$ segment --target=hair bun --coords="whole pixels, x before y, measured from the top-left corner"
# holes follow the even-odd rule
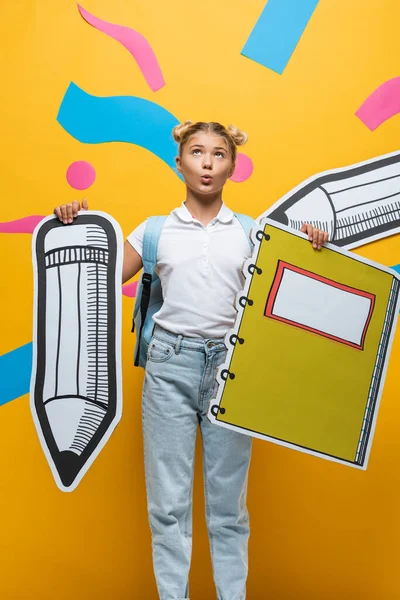
[[[248,136],[244,131],[242,131],[235,126],[233,125],[228,125],[227,130],[229,134],[233,140],[236,146],[240,146],[245,144],[247,142]]]
[[[187,120],[185,122],[177,125],[173,128],[172,133],[174,140],[178,143],[180,143],[184,135],[191,125],[193,125],[193,121]]]

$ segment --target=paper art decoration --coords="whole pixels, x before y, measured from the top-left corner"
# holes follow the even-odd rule
[[[235,169],[233,174],[230,179],[232,181],[238,183],[243,182],[248,179],[251,175],[254,169],[252,161],[248,156],[242,153],[237,153]]]
[[[121,344],[121,287],[123,246],[122,233],[118,225],[108,214],[94,211],[80,213],[71,225],[64,225],[55,217],[46,218],[33,233],[34,284],[34,311],[33,363],[30,396],[32,413],[41,444],[58,486],[62,491],[73,491],[104,446],[121,417],[122,411]]]
[[[57,118],[60,125],[72,136],[80,142],[92,144],[112,142],[125,142],[138,145],[148,150],[162,160],[182,179],[181,173],[176,169],[175,158],[178,153],[178,147],[172,136],[172,128],[179,123],[178,119],[160,105],[138,97],[128,96],[99,97],[90,95],[71,82],[62,101]],[[252,169],[251,159],[242,153],[231,180],[239,182],[244,181],[251,175]]]
[[[309,223],[328,232],[330,241],[335,245],[351,249],[394,234],[400,231],[400,151],[381,156],[341,169],[335,169],[318,174],[305,181],[285,195],[261,215],[258,220],[266,217],[299,230],[303,222]]]
[[[33,216],[28,216],[18,219],[7,222],[0,222],[0,233],[27,233],[32,234],[34,230],[37,225],[45,216],[31,215]]]
[[[377,88],[364,102],[355,114],[372,132],[384,122],[400,112],[400,76],[387,81]]]
[[[246,279],[245,288],[237,297],[238,314],[234,328],[226,336],[228,351],[226,362],[218,371],[219,388],[216,400],[210,402],[209,418],[218,425],[351,466],[366,469],[400,302],[399,296],[400,276],[389,269],[329,244],[319,252],[314,251],[305,235],[268,220],[265,224],[253,231],[254,251],[244,268]]]
[[[92,144],[110,142],[125,142],[138,145],[148,150],[164,161],[176,174],[180,176],[175,164],[175,158],[177,154],[177,145],[173,139],[171,133],[174,126],[178,124],[178,119],[165,109],[157,104],[142,98],[126,96],[99,97],[90,95],[71,82],[61,103],[57,119],[61,126],[71,135],[80,142]]]
[[[27,393],[28,393],[31,374],[32,354],[32,343],[29,343],[12,350],[0,356],[0,406],[9,402]]]
[[[32,358],[32,343],[30,342],[0,356],[0,406],[7,403],[28,393],[30,385]],[[8,222],[0,223],[0,233],[28,233],[32,234],[35,228],[45,217],[43,216],[30,216]],[[122,286],[122,294],[133,299],[136,295],[137,281]]]
[[[66,174],[66,178],[70,186],[75,189],[80,190],[84,190],[89,188],[94,182],[96,178],[96,173],[94,168],[91,164],[86,161],[76,161],[68,167]]]
[[[147,83],[152,90],[154,92],[166,85],[161,70],[161,69],[151,45],[143,35],[129,27],[110,23],[99,18],[91,14],[78,4],[79,12],[86,21],[95,28],[117,41],[128,50],[138,65]]]
[[[138,281],[134,281],[134,282],[129,283],[122,286],[122,294],[126,296],[132,298],[136,297],[136,293],[137,289]]]
[[[247,41],[241,53],[246,57],[278,73],[282,74],[314,11],[319,0],[268,0],[266,5]]]

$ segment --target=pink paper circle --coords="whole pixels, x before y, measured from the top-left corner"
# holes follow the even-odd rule
[[[242,153],[237,153],[236,164],[234,172],[230,179],[234,182],[242,182],[248,179],[251,175],[253,171],[253,164],[251,159],[247,155]]]
[[[84,190],[90,187],[94,182],[96,178],[96,173],[94,167],[89,163],[85,161],[76,161],[71,164],[68,168],[66,174],[66,178],[69,184],[72,188],[80,190]]]
[[[136,281],[131,283],[123,285],[122,290],[123,295],[132,298],[136,297],[136,293],[138,282]]]

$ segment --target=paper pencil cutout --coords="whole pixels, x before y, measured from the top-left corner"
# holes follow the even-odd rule
[[[226,336],[228,351],[226,361],[218,371],[219,388],[216,400],[210,403],[209,418],[218,425],[351,466],[366,469],[400,303],[399,293],[400,277],[394,271],[329,244],[319,252],[314,251],[304,235],[266,219],[266,224],[253,231],[255,246],[252,258],[245,263],[246,288],[237,297],[238,314],[234,328]]]
[[[274,204],[257,219],[267,217],[275,221],[299,230],[302,223],[307,222],[329,233],[329,240],[335,245],[349,249],[354,248],[396,233],[400,231],[400,152],[395,152],[341,169],[336,169],[317,174],[299,185]]]
[[[34,301],[33,363],[30,396],[32,414],[41,444],[58,486],[62,491],[72,491],[76,487],[107,441],[122,415],[121,333],[122,233],[117,223],[105,213],[91,211],[80,213],[73,223],[67,226],[51,216],[40,223],[33,234]]]

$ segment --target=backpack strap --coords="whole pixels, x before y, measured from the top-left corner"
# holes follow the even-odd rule
[[[150,299],[151,289],[151,285],[153,280],[154,272],[157,261],[157,249],[161,231],[167,217],[165,216],[157,216],[148,218],[144,232],[142,253],[143,273],[141,280],[142,288],[140,302],[140,328],[138,334],[138,339],[141,339],[142,334],[146,319]],[[138,351],[135,360],[135,366],[138,366],[140,344],[138,344]],[[132,333],[134,330],[134,322],[133,320]]]
[[[165,216],[154,216],[147,219],[143,240],[142,258],[144,273],[153,274],[157,261],[157,256],[158,242],[160,237],[161,231],[167,217]]]
[[[250,236],[251,230],[256,226],[256,222],[254,219],[247,215],[235,212],[234,214],[235,216],[239,221],[244,230],[249,241],[251,251],[252,249],[253,251],[253,246],[254,246]]]

